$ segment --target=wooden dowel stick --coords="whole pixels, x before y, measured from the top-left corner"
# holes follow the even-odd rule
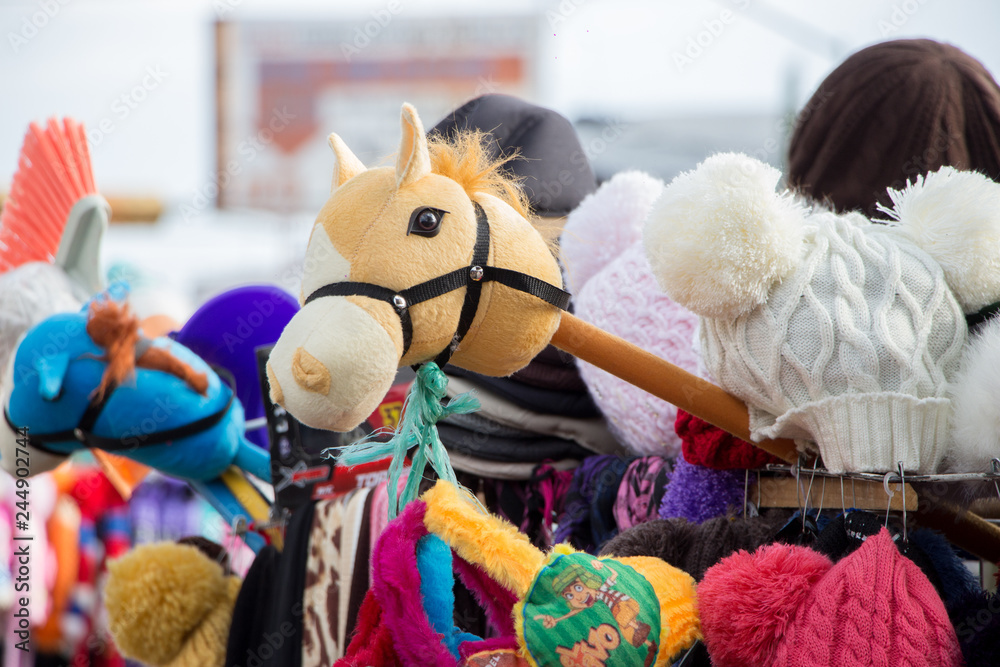
[[[749,416],[745,403],[716,386],[671,363],[568,313],[562,313],[560,325],[550,341],[553,345],[626,381],[750,443]],[[757,447],[793,464],[799,459],[794,442],[789,439],[776,439],[754,443]]]
[[[992,563],[1000,562],[1000,527],[991,523],[974,513],[952,504],[943,502],[933,503],[920,503],[917,514],[920,525],[942,532],[950,541],[982,559]]]

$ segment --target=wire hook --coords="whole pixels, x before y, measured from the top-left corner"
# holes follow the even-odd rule
[[[807,490],[805,496],[805,500],[804,504],[805,508],[803,512],[802,523],[803,521],[803,532],[805,531],[806,521],[806,515],[812,503],[811,494],[818,464],[818,458],[814,459],[812,472]]]
[[[844,479],[843,475],[840,475],[839,478],[842,503],[842,511],[846,516],[846,501],[844,483]]]
[[[908,543],[907,528],[906,488],[905,476],[903,462],[899,460],[898,465],[902,497],[902,519],[903,523],[902,532],[902,538],[904,544]]]
[[[895,493],[890,486],[891,479],[896,473],[890,471],[886,473],[883,478],[883,487],[888,497],[884,526],[888,529],[889,515],[890,513],[892,500]]]

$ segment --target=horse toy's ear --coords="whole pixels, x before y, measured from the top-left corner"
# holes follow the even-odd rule
[[[365,166],[353,153],[336,133],[331,133],[328,138],[328,142],[335,155],[335,165],[331,188],[331,194],[347,181],[366,170]]]
[[[411,184],[430,173],[431,169],[430,159],[427,142],[422,123],[414,107],[407,103],[402,106],[401,117],[402,137],[395,168],[397,188]]]
[[[64,352],[51,355],[40,356],[35,359],[33,365],[39,376],[39,393],[44,400],[51,401],[56,400],[61,393],[63,383],[70,359],[69,353]]]

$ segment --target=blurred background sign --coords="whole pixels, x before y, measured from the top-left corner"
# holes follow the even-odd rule
[[[335,129],[364,163],[372,165],[396,151],[401,100],[415,104],[428,127],[460,103],[483,93],[500,92],[531,98],[537,97],[535,65],[541,26],[541,15],[442,17],[399,17],[400,4],[391,2],[362,21],[254,21],[216,23],[218,136],[217,141],[218,205],[223,208],[254,208],[286,212],[319,209],[330,195],[328,179],[311,177],[329,172],[331,161],[326,135]]]

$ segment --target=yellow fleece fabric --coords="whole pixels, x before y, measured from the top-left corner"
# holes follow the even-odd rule
[[[427,506],[424,522],[428,530],[442,539],[463,559],[483,567],[492,578],[520,597],[524,596],[536,574],[544,562],[544,554],[510,523],[486,512],[452,483],[440,481],[422,496]]]
[[[690,575],[658,558],[641,556],[614,559],[631,567],[643,576],[652,586],[657,595],[660,605],[661,628],[659,649],[654,667],[665,667],[671,664],[681,651],[690,647],[701,636],[697,602],[696,583]]]

